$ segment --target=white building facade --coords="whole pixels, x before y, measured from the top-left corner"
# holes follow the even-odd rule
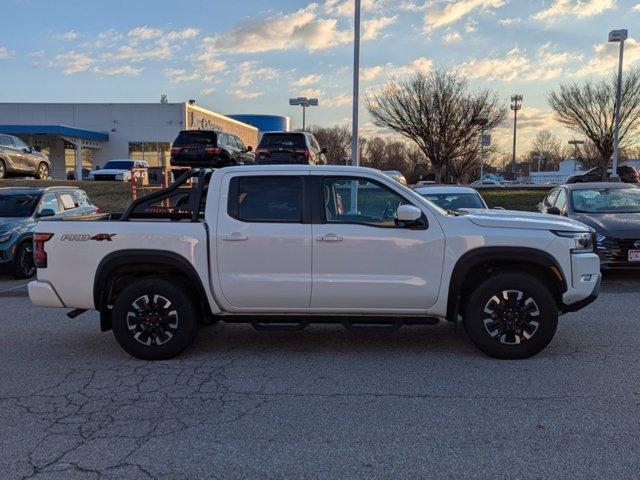
[[[0,103],[0,132],[18,136],[37,149],[49,155],[52,165],[51,176],[62,180],[71,171],[77,171],[79,166],[90,170],[112,159],[134,159],[147,161],[152,166],[164,166],[169,164],[171,143],[182,129],[223,130],[241,138],[246,145],[256,147],[258,139],[258,128],[188,102],[174,103]]]

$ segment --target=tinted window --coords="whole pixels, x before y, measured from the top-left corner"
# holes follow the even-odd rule
[[[240,138],[236,137],[235,138],[236,142],[238,146],[241,150],[245,150],[246,148],[246,147]]]
[[[22,194],[0,193],[0,217],[12,217],[16,218],[21,217],[27,217],[32,215],[37,204],[39,195],[33,194]]]
[[[306,144],[305,139],[303,134],[297,133],[271,134],[264,134],[260,142],[260,148],[289,148],[306,149]]]
[[[42,210],[48,209],[52,210],[56,213],[59,213],[61,211],[59,205],[57,197],[55,194],[46,194],[43,198],[40,206],[39,211],[44,211]]]
[[[16,148],[21,149],[26,148],[28,149],[29,147],[25,142],[20,139],[16,137],[15,136],[13,140],[16,147]]]
[[[233,180],[231,185],[229,211],[230,215],[242,221],[249,222],[302,222],[302,197],[301,180],[297,177],[240,177]]]
[[[323,186],[325,210],[325,218],[328,223],[356,223],[387,227],[396,227],[397,210],[400,205],[409,203],[403,197],[384,186],[368,179],[348,178],[326,178],[323,182]],[[353,209],[351,203],[352,192],[356,193]]]
[[[228,139],[229,137],[225,134],[220,133],[222,134],[218,134],[217,139],[218,137],[218,145],[222,145],[224,146],[228,145],[229,141]]]
[[[560,189],[555,205],[561,212],[564,212],[566,206],[566,202],[567,198],[566,193],[564,189]]]
[[[436,194],[422,193],[420,194],[433,203],[446,210],[455,210],[467,208],[474,208],[483,209],[487,208],[483,201],[478,194],[472,193],[444,194]]]
[[[104,165],[103,169],[109,169],[128,170],[132,169],[134,165],[134,161],[109,161]]]
[[[217,146],[217,135],[215,132],[207,131],[199,131],[196,130],[192,131],[184,131],[180,133],[173,143],[174,146],[182,146],[192,144],[206,144],[210,145]]]
[[[555,191],[550,192],[544,201],[544,206],[547,207],[551,207],[553,206],[558,195],[558,190],[553,190]]]
[[[11,137],[7,135],[0,135],[0,145],[4,146],[13,147],[13,142]]]

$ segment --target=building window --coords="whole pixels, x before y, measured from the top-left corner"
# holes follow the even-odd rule
[[[170,158],[170,142],[129,142],[129,158],[133,160],[147,161],[150,166],[168,166]]]

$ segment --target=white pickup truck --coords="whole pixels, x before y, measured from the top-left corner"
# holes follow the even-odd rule
[[[33,243],[38,279],[29,284],[29,295],[34,305],[74,309],[70,317],[91,309],[99,311],[102,331],[112,329],[119,344],[130,354],[143,359],[165,359],[175,356],[191,344],[201,324],[216,321],[251,323],[257,330],[301,329],[311,323],[339,323],[352,330],[393,330],[401,326],[462,320],[469,337],[484,353],[499,358],[527,358],[540,352],[554,337],[559,314],[575,311],[596,300],[601,280],[599,257],[593,251],[593,234],[586,226],[570,219],[543,214],[493,210],[445,211],[376,170],[356,167],[276,165],[191,170],[167,189],[136,200],[118,220],[39,222]]]

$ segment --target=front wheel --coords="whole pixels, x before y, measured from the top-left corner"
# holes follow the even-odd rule
[[[33,248],[31,242],[24,242],[18,249],[15,256],[12,271],[14,278],[19,279],[27,279],[33,277],[36,271],[36,268],[33,256]]]
[[[152,278],[134,281],[119,294],[114,305],[112,319],[112,326],[115,338],[123,349],[132,356],[145,360],[165,360],[176,356],[192,343],[198,331],[201,318],[197,302],[184,287],[160,278]]]
[[[499,272],[480,284],[473,292],[469,298],[464,309],[464,325],[467,333],[474,344],[487,355],[502,359],[522,359],[536,355],[548,345],[556,332],[558,319],[558,308],[555,300],[548,287],[534,276],[525,273],[509,272]]]
[[[3,160],[0,160],[0,179],[4,179],[6,176],[6,166]]]
[[[42,180],[46,180],[49,176],[49,168],[47,164],[45,163],[40,163],[36,175],[37,179]]]

